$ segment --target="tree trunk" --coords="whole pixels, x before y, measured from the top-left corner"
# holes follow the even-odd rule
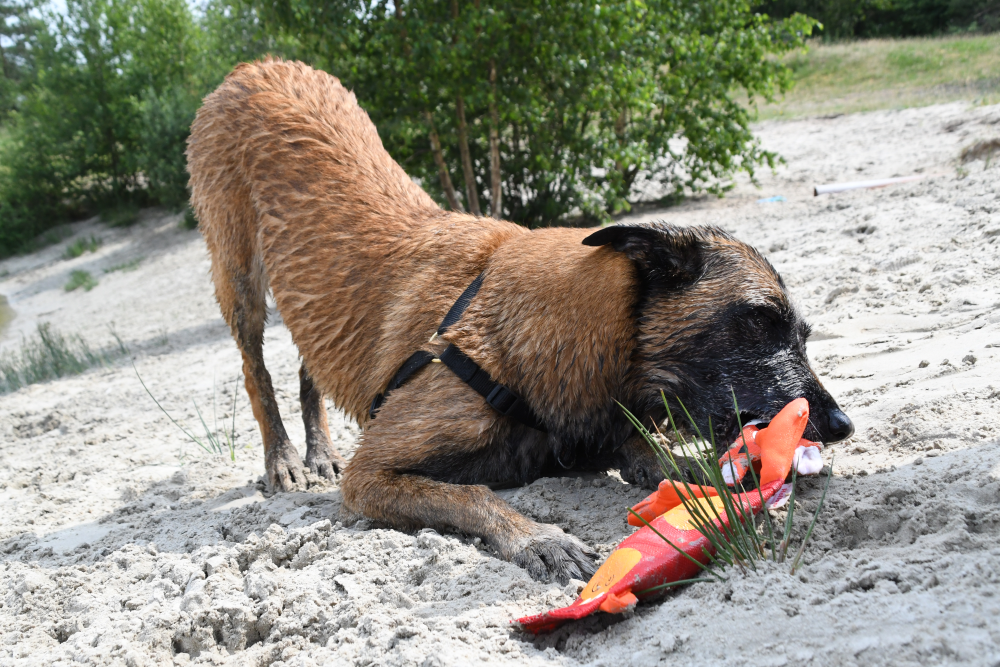
[[[466,118],[465,114],[464,99],[459,91],[456,95],[456,109],[458,124],[458,135],[459,147],[463,170],[463,177],[465,182],[467,202],[470,212],[477,217],[481,217],[478,195],[468,142]],[[453,36],[453,46],[457,41],[457,35],[459,12],[457,0],[451,0],[450,4],[452,16],[455,23],[455,32]]]
[[[499,220],[502,216],[502,195],[499,142],[497,100],[496,71],[495,60],[491,58],[489,76],[491,88],[489,108],[491,125],[490,130],[490,159],[491,181],[491,216]]]
[[[2,65],[2,73],[5,78],[9,79],[10,77],[8,74],[8,65],[5,54],[2,44],[0,44],[0,65]]]
[[[433,157],[438,170],[441,186],[444,192],[451,210],[456,211],[464,211],[459,202],[444,159],[439,137],[436,131],[431,113],[424,109],[423,114],[428,126],[429,134]],[[407,40],[407,32],[405,26],[401,27],[401,37],[404,56],[409,57],[412,51]],[[394,3],[395,20],[402,22],[403,18],[401,0]]]
[[[464,211],[457,199],[457,195],[451,180],[446,164],[444,160],[439,137],[434,126],[432,117],[430,113],[425,111],[424,113],[430,132],[430,138],[434,159],[437,166],[442,188],[444,191],[450,207],[453,211]]]
[[[477,217],[481,217],[478,195],[468,142],[466,122],[463,97],[459,93],[456,97],[456,107],[458,119],[458,135],[460,152],[466,189],[467,200],[470,212]]]
[[[403,46],[403,51],[405,56],[409,57],[411,50],[407,40],[407,31],[404,24],[401,29],[401,38]],[[394,4],[394,13],[395,19],[401,23],[403,19],[402,10],[402,5],[401,7],[402,0],[397,0]]]

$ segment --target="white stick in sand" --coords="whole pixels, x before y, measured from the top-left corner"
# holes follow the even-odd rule
[[[912,176],[866,181],[860,181],[836,183],[816,186],[814,188],[814,196],[856,189],[876,188],[883,187],[890,185],[921,180],[929,175],[922,174]]]

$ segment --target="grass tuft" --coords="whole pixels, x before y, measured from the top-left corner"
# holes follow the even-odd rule
[[[95,252],[102,244],[102,240],[92,234],[88,239],[78,239],[66,248],[63,255],[63,259],[71,259],[79,257],[86,252]]]
[[[144,257],[140,256],[129,261],[111,266],[104,269],[102,273],[107,274],[120,271],[123,272],[129,272],[137,269],[140,264],[144,259]]]
[[[32,384],[81,373],[91,367],[106,365],[125,352],[120,340],[117,347],[95,350],[79,335],[66,336],[51,328],[50,323],[39,323],[35,335],[22,341],[20,349],[0,356],[0,393],[7,393]]]
[[[736,497],[740,493],[751,494],[756,490],[763,506],[764,501],[756,474],[751,466],[748,472],[750,479],[746,487],[741,484],[732,489],[725,482],[718,462],[711,420],[708,425],[709,439],[705,438],[682,402],[678,402],[693,431],[689,440],[681,434],[665,396],[661,393],[675,439],[684,459],[682,464],[671,450],[661,445],[662,435],[649,430],[622,405],[626,415],[653,450],[666,479],[670,480],[692,518],[692,523],[713,548],[704,551],[708,565],[692,558],[630,509],[629,511],[674,549],[697,564],[712,580],[726,580],[719,572],[730,567],[737,567],[741,572],[755,571],[761,561],[785,563],[792,538],[795,503],[795,484],[797,476],[793,470],[792,487],[784,526],[779,534],[766,507],[755,516],[748,502]],[[827,482],[811,523],[792,561],[791,569],[793,573],[798,566],[822,508],[832,474],[832,460]],[[712,502],[704,503],[693,498],[694,488],[714,489],[722,505],[721,512]],[[700,485],[685,481],[689,476],[704,480]],[[729,526],[721,525],[723,513],[729,520]],[[738,406],[734,395],[734,405],[739,416]]]
[[[129,202],[125,202],[101,212],[101,219],[108,225],[112,227],[127,227],[133,225],[138,221],[140,213],[140,209],[138,205]]]
[[[165,409],[145,384],[135,365],[134,361],[130,359],[133,369],[143,388],[156,405],[172,424],[176,427],[191,441],[199,446],[202,450],[211,455],[227,455],[234,463],[236,459],[235,424],[239,377],[238,375],[233,390],[233,403],[231,407],[231,423],[228,428],[224,419],[221,423],[221,430],[217,409],[217,395],[215,386],[213,382],[213,398],[212,405],[214,428],[210,428],[196,402],[192,401],[194,407],[205,433],[204,438],[199,438],[180,423]]]
[[[995,138],[991,139],[978,141],[967,147],[962,150],[960,156],[960,160],[963,164],[981,159],[985,161],[985,168],[988,168],[993,156],[1000,152],[1000,138]]]
[[[85,291],[89,291],[99,284],[88,271],[82,270],[75,270],[71,272],[70,279],[64,287],[65,291],[70,292],[82,287]]]

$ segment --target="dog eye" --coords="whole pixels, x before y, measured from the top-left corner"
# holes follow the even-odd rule
[[[763,308],[754,308],[750,313],[750,319],[756,326],[763,327],[777,327],[780,323],[781,319],[779,314],[769,309]]]

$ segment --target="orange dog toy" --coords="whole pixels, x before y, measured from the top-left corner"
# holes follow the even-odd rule
[[[721,529],[730,525],[722,500],[712,487],[679,484],[665,479],[656,491],[633,508],[649,525],[629,514],[629,524],[644,526],[623,541],[598,570],[573,605],[516,620],[524,629],[535,634],[553,629],[565,621],[578,619],[600,610],[610,613],[620,613],[635,606],[639,598],[651,597],[662,591],[662,585],[692,579],[709,560],[714,549],[682,501],[690,498],[706,515],[719,517],[713,522]],[[719,463],[723,467],[730,466],[730,476],[733,484],[741,480],[751,465],[760,466],[758,489],[733,495],[734,505],[748,515],[755,515],[782,487],[795,461],[803,458],[800,449],[820,446],[802,438],[809,416],[808,402],[801,397],[786,405],[763,430],[748,425]]]

